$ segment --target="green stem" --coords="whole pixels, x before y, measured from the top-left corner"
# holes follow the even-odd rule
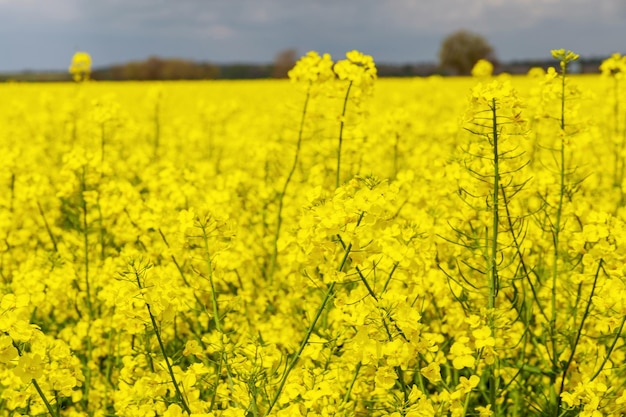
[[[220,333],[224,333],[219,316],[218,302],[216,288],[214,283],[213,274],[213,267],[212,263],[210,249],[209,251],[208,237],[205,224],[201,224],[201,228],[203,235],[203,239],[204,247],[206,254],[206,260],[208,273],[208,277],[211,288],[212,296],[212,303],[214,319],[215,326]]]
[[[357,363],[355,371],[353,377],[344,397],[344,403],[348,402],[350,399],[351,392],[354,386],[360,370],[362,365],[361,361]]]
[[[108,413],[109,405],[109,387],[114,388],[114,387],[111,381],[111,377],[113,366],[113,360],[114,356],[113,349],[113,342],[115,331],[112,323],[113,321],[113,314],[111,314],[111,318],[110,331],[108,338],[107,351],[107,358],[106,356],[107,363],[105,373],[105,379],[104,383],[105,385],[103,402],[104,400],[104,411]]]
[[[46,407],[51,416],[55,417],[59,417],[58,412],[54,410],[52,406],[37,382],[33,377],[31,380],[32,383]],[[12,345],[16,349],[18,354],[20,357],[23,355],[23,351],[15,341],[12,341]]]
[[[575,355],[582,333],[585,322],[589,314],[591,308],[592,302],[600,272],[602,268],[603,259],[600,259],[596,273],[594,277],[594,281],[587,302],[575,339],[571,348],[571,352],[563,370],[563,374],[559,390],[559,394],[557,397],[557,406],[555,412],[555,416],[558,416],[561,408],[562,401],[561,394],[563,393],[567,374]]]
[[[156,160],[158,156],[158,152],[160,144],[160,132],[161,128],[160,123],[160,93],[157,97],[154,110],[154,141],[153,158]]]
[[[58,413],[55,411],[45,395],[41,389],[39,385],[35,379],[32,379],[33,386],[34,386],[39,395],[46,406],[47,409],[51,416],[56,417],[58,417]]]
[[[172,252],[170,258],[176,267],[182,280],[186,287],[192,288],[186,277],[185,273],[181,265],[176,258]],[[196,301],[201,308],[201,310],[205,312],[207,311],[206,307],[202,301],[198,296],[194,290],[193,294]],[[169,250],[171,248],[164,234],[159,227],[158,231],[163,241]],[[192,329],[195,327],[190,324],[190,328]],[[198,322],[199,326],[202,324]]]
[[[100,250],[100,257],[102,262],[104,262],[106,257],[105,251],[106,247],[105,239],[106,235],[105,229],[103,223],[104,223],[100,201],[100,194],[98,194],[98,202],[97,206],[98,216],[99,228]]]
[[[499,180],[499,165],[498,136],[498,124],[497,117],[496,98],[492,99],[492,123],[493,145],[493,152],[494,174],[492,197],[492,229],[491,250],[489,264],[489,269],[490,273],[489,280],[489,294],[488,306],[491,311],[496,308],[496,299],[498,288],[498,273],[497,264],[498,242],[499,216],[499,191],[500,187]],[[494,327],[493,318],[490,316],[489,321],[493,333]]]
[[[343,134],[345,123],[345,118],[346,112],[349,96],[353,82],[354,81],[350,81],[344,99],[343,108],[340,121],[339,141],[338,145],[337,156],[337,161],[336,184],[336,188],[338,188],[340,184],[341,158],[341,154],[343,138]]]
[[[502,199],[503,199],[508,227],[511,233],[511,237],[513,241],[513,246],[519,258],[523,274],[523,276],[530,286],[534,302],[539,306],[539,311],[546,321],[549,322],[549,319],[540,301],[535,287],[530,277],[530,271],[527,266],[520,247],[520,242],[514,231],[514,227],[511,214],[509,208],[509,202],[504,187],[501,186]]]
[[[16,174],[12,172],[11,174],[10,187],[11,194],[10,199],[10,205],[9,210],[10,208],[10,213],[14,213],[14,206],[16,191],[15,193],[16,178]]]
[[[494,97],[491,104],[492,116],[493,154],[493,160],[494,166],[492,200],[492,229],[491,250],[489,264],[489,292],[488,307],[490,311],[488,320],[491,331],[491,336],[495,338],[495,322],[494,317],[496,306],[496,301],[499,285],[497,258],[498,248],[499,214],[499,202],[500,176],[499,169],[498,130],[497,107],[496,99]],[[498,416],[497,407],[497,384],[495,372],[495,365],[489,365],[489,393],[491,406],[494,413]]]
[[[269,415],[278,400],[285,385],[289,375],[297,363],[310,338],[317,323],[326,305],[332,296],[336,282],[332,282],[329,286],[326,292],[321,304],[316,313],[298,350],[288,365],[284,374],[280,382],[277,390],[268,408],[266,415]]]
[[[622,332],[625,324],[626,324],[626,314],[622,319],[622,320],[613,340],[601,364],[597,370],[589,380],[592,381],[601,373],[605,365],[608,361],[618,341],[621,337]]]
[[[399,264],[399,262],[394,262],[392,269],[389,274],[385,283],[383,287],[382,292],[383,293],[385,292],[393,276],[393,275],[397,268]]]
[[[85,377],[83,398],[82,403],[85,410],[89,409],[89,394],[91,382],[91,369],[89,365],[92,360],[92,348],[90,334],[91,324],[95,318],[95,314],[91,299],[91,295],[89,271],[89,253],[88,206],[84,196],[86,189],[86,167],[83,165],[80,180],[80,200],[82,212],[83,228],[84,264],[85,271],[84,275],[86,294],[86,303],[89,318],[86,338],[87,344],[87,357],[84,366]]]
[[[151,321],[152,326],[155,332],[160,349],[165,361],[167,369],[175,389],[176,395],[182,406],[185,411],[189,414],[191,414],[191,411],[186,402],[175,377],[172,366],[166,353],[165,347],[163,342],[161,336],[156,320],[151,310],[150,304],[144,301]],[[140,272],[135,268],[135,275],[138,286],[140,290],[144,288],[141,283]]]
[[[567,65],[563,62],[562,69],[561,114],[560,120],[561,136],[559,176],[559,200],[556,213],[556,220],[554,224],[553,235],[553,254],[552,277],[551,302],[551,317],[549,325],[549,330],[551,337],[552,351],[553,375],[556,376],[558,368],[558,350],[556,338],[557,300],[557,285],[560,238],[562,209],[565,191],[565,141],[563,136],[565,127],[565,78]]]
[[[83,239],[84,261],[84,265],[85,271],[84,275],[86,290],[86,303],[90,320],[93,320],[94,316],[93,307],[91,301],[91,296],[89,276],[89,249],[88,226],[88,208],[87,203],[84,197],[84,193],[86,190],[86,169],[83,165],[80,181],[80,200],[82,212],[83,228]]]
[[[278,241],[279,240],[282,223],[282,214],[284,203],[284,199],[289,185],[296,170],[300,152],[303,135],[305,120],[311,93],[312,82],[310,82],[307,91],[300,122],[300,126],[297,140],[296,151],[292,165],[287,177],[283,185],[279,198],[279,202],[277,214],[276,227],[273,245],[273,252],[271,258],[269,267],[268,278],[271,282],[277,263]]]
[[[355,267],[355,268],[361,280],[364,284],[370,296],[377,302],[379,301],[373,290],[369,284],[366,278],[358,266]]]
[[[106,137],[105,132],[106,132],[105,128],[105,124],[104,122],[100,124],[101,136],[101,163],[104,163],[105,157],[105,145]]]
[[[46,217],[42,207],[39,201],[37,201],[37,205],[41,216],[44,222],[44,225],[52,243],[54,250],[54,251],[58,253],[58,248],[57,243]]]
[[[397,178],[399,163],[398,165],[399,150],[400,134],[396,132],[395,136],[394,149],[394,159],[393,163],[394,169],[394,173],[393,178]]]
[[[209,282],[211,287],[212,296],[213,318],[217,331],[223,335],[226,334],[222,326],[218,305],[216,286],[215,286],[213,274],[213,268],[209,246],[207,230],[207,225],[198,220],[202,233],[204,247],[206,254],[206,258]],[[227,359],[227,354],[224,347],[224,341],[222,337],[220,337],[220,341],[222,350],[223,361],[227,372],[228,380],[231,390],[234,389],[233,374],[231,367]],[[237,407],[239,403],[234,402]]]
[[[561,85],[562,89],[561,96],[561,111],[560,124],[561,130],[564,130],[565,126],[565,85],[567,68],[567,64],[563,61],[562,70],[562,75],[561,77],[562,81]]]
[[[617,77],[613,77],[613,88],[614,102],[613,109],[614,127],[613,132],[615,138],[619,135],[619,102],[618,85],[618,81]],[[620,146],[619,144],[615,146],[614,157],[614,186],[621,188],[620,173],[623,169],[623,157],[621,157],[619,151]],[[624,142],[622,139],[622,147]]]
[[[285,385],[289,375],[297,363],[310,338],[317,323],[328,302],[332,296],[336,283],[334,280],[329,286],[325,294],[321,304],[316,313],[299,348],[288,365],[280,382],[277,390],[272,400],[266,413],[268,416],[278,400]],[[341,262],[337,270],[339,271],[343,271],[347,262],[353,244],[349,244],[345,249],[345,252]]]
[[[217,398],[217,394],[220,378],[222,367],[223,356],[221,355],[220,354],[219,360],[215,374],[214,388],[213,391],[209,408],[209,413],[212,412],[216,403]]]

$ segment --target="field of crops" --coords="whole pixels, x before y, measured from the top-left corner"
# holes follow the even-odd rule
[[[354,51],[338,62],[311,52],[300,60],[287,80],[142,83],[0,84],[0,416],[241,417],[288,416],[616,416],[626,414],[626,181],[626,58],[615,54],[603,64],[603,75],[568,75],[567,69],[575,54],[554,50],[555,70],[534,69],[526,76],[492,75],[484,62],[467,78],[377,79],[373,60]]]

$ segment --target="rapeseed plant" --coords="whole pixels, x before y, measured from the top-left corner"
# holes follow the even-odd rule
[[[84,52],[77,52],[72,56],[72,61],[69,67],[69,72],[73,77],[74,81],[79,82],[90,80],[89,79],[91,72],[92,57],[88,53]]]
[[[364,98],[370,94],[377,76],[377,72],[373,58],[358,51],[354,50],[346,54],[346,59],[337,62],[333,69],[338,79],[342,81],[347,81],[347,86],[343,103],[342,111],[339,117],[340,126],[339,133],[339,140],[337,150],[337,163],[335,187],[339,187],[341,180],[341,164],[342,148],[344,136],[344,130],[347,120],[347,110],[348,104],[351,100],[358,110],[362,103]]]
[[[601,75],[612,80],[611,93],[609,93],[613,102],[611,115],[612,121],[612,126],[606,126],[610,129],[607,133],[612,139],[614,147],[614,176],[613,181],[615,186],[621,190],[620,205],[623,205],[625,196],[623,182],[626,169],[624,155],[626,151],[626,122],[621,105],[623,93],[621,84],[626,72],[626,57],[616,52],[609,58],[603,61],[600,66]]]

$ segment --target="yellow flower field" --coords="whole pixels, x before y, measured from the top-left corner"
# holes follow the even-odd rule
[[[602,76],[570,76],[566,70],[576,54],[554,50],[555,70],[534,69],[526,76],[490,76],[492,67],[480,62],[472,78],[377,79],[373,58],[354,51],[338,61],[310,52],[290,73],[291,81],[228,81],[141,83],[90,82],[80,75],[74,84],[1,84],[0,89],[0,416],[242,417],[275,416],[618,416],[626,413],[625,323],[626,311],[626,58],[616,55],[604,61]]]

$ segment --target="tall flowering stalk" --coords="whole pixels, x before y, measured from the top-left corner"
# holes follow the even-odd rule
[[[447,272],[448,277],[465,287],[464,291],[484,294],[482,290],[486,289],[486,303],[481,299],[463,301],[465,308],[483,310],[486,315],[485,340],[481,354],[486,364],[487,401],[490,408],[497,416],[501,405],[497,399],[502,396],[503,384],[500,380],[498,356],[495,346],[498,330],[498,318],[501,300],[499,296],[502,289],[509,293],[516,291],[514,281],[517,268],[510,269],[518,253],[522,232],[521,221],[511,215],[510,198],[521,191],[525,183],[516,178],[527,163],[522,159],[523,152],[513,137],[525,134],[525,123],[521,115],[521,105],[516,92],[509,83],[497,80],[486,84],[480,83],[473,89],[466,118],[466,128],[475,138],[464,150],[466,157],[462,163],[469,175],[459,183],[459,195],[475,214],[476,218],[466,225],[453,226],[458,238],[457,243],[472,252],[478,263],[467,263],[467,271],[459,270],[460,277]],[[474,359],[466,363],[457,365],[459,370],[474,363]],[[507,304],[514,298],[507,295]],[[486,304],[486,311],[478,307]],[[486,277],[486,284],[480,281]]]
[[[349,100],[351,97],[356,107],[360,106],[364,97],[371,94],[375,80],[377,79],[377,70],[373,58],[358,51],[354,50],[346,54],[346,59],[337,62],[334,69],[338,79],[348,82],[343,102],[342,112],[339,119],[340,123],[337,152],[336,187],[337,189],[341,183],[341,162],[342,146],[344,138],[344,130],[346,122],[346,117]]]
[[[612,94],[613,106],[612,105],[613,129],[612,133],[614,148],[614,185],[622,189],[622,185],[626,169],[626,165],[624,159],[624,153],[626,150],[626,127],[622,120],[622,111],[620,107],[620,86],[626,72],[626,56],[616,53],[609,58],[603,61],[599,67],[603,77],[607,77],[613,80]],[[622,190],[620,204],[624,205],[624,192]]]
[[[557,309],[557,290],[558,262],[560,255],[560,237],[563,225],[562,220],[563,207],[566,183],[565,132],[566,122],[565,118],[566,98],[566,79],[568,64],[573,61],[579,58],[574,52],[562,50],[552,50],[552,56],[560,61],[561,73],[561,111],[559,121],[559,125],[561,132],[561,138],[559,152],[559,197],[556,209],[555,221],[553,223],[554,258],[552,268],[552,286],[551,309],[552,313],[550,321],[550,329],[556,329]],[[552,339],[552,353],[555,364],[558,356],[558,349],[554,333]]]
[[[272,253],[269,265],[269,271],[267,275],[271,281],[272,276],[273,277],[277,262],[278,244],[283,220],[283,216],[284,199],[297,167],[299,160],[304,131],[304,127],[310,100],[314,92],[315,88],[334,78],[334,74],[332,70],[333,62],[329,54],[325,54],[321,56],[316,51],[311,51],[297,62],[293,69],[288,74],[291,81],[297,83],[304,84],[306,89],[304,102],[300,120],[295,154],[288,174],[284,182],[278,198],[278,206],[275,232],[274,237]]]

